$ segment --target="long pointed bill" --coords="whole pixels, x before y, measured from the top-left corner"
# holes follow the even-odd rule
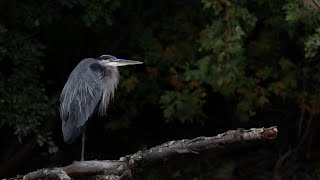
[[[121,66],[132,65],[143,64],[143,62],[133,60],[119,59],[113,59],[115,60],[110,60],[112,61],[108,62],[108,65],[113,66]]]

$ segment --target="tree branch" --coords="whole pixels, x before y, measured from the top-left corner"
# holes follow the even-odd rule
[[[164,159],[176,154],[193,153],[197,154],[201,151],[209,149],[214,149],[219,148],[224,145],[244,142],[262,139],[275,139],[277,136],[277,127],[271,127],[269,128],[252,128],[248,130],[241,129],[228,131],[213,137],[199,137],[192,139],[187,139],[170,141],[143,151],[139,151],[133,154],[122,157],[118,160],[104,160],[76,161],[72,164],[64,167],[51,169],[43,169],[29,173],[22,178],[25,180],[36,179],[45,177],[49,178],[68,179],[71,177],[87,175],[99,175],[100,178],[109,179],[123,179],[131,176],[134,169],[138,167],[144,166],[150,163]]]
[[[52,169],[43,169],[29,173],[23,177],[23,180],[28,179],[56,179],[71,180],[71,179],[66,173],[66,172],[59,168],[56,168]]]

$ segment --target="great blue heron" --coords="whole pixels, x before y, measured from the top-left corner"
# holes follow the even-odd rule
[[[99,115],[106,115],[106,111],[110,100],[113,98],[119,79],[119,73],[116,66],[134,65],[137,64],[142,64],[142,62],[130,60],[120,59],[110,55],[103,55],[96,59],[92,58],[83,59],[74,69],[71,73],[62,91],[60,98],[60,115],[62,122],[62,129],[64,141],[69,144],[73,143],[82,133],[82,143],[81,160],[84,160],[85,134],[85,127],[86,123],[96,110],[99,109]]]

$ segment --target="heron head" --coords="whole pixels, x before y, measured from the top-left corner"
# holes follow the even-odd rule
[[[104,65],[111,66],[122,66],[131,65],[142,64],[143,62],[132,60],[123,59],[119,59],[114,56],[108,55],[103,55],[98,58],[96,58],[104,63],[106,64]]]

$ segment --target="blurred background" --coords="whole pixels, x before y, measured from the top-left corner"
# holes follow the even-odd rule
[[[201,0],[153,0],[58,0],[54,1],[44,0],[1,0],[0,5],[0,178],[9,177],[46,167],[54,167],[67,165],[80,158],[81,145],[80,140],[70,146],[63,142],[58,107],[60,93],[71,71],[84,58],[110,54],[122,58],[143,61],[143,65],[120,68],[121,77],[115,99],[109,106],[107,118],[95,116],[88,122],[85,159],[117,159],[122,156],[174,139],[191,138],[199,136],[212,136],[230,129],[242,128],[278,126],[279,133],[277,140],[270,142],[256,142],[237,145],[214,152],[209,150],[198,155],[181,155],[137,171],[134,179],[306,179],[320,179],[319,115],[320,111],[320,8],[318,0],[282,0],[278,1],[258,0]]]

